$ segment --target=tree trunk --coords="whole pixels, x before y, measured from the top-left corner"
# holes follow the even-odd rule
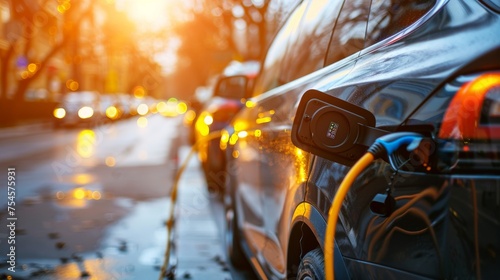
[[[46,67],[46,66],[52,57],[64,46],[65,42],[66,41],[64,41],[59,44],[53,47],[50,51],[44,58],[40,64],[40,68],[30,77],[26,79],[20,80],[17,85],[17,87],[14,94],[14,100],[21,101],[24,99],[24,94],[33,80],[35,80]]]
[[[8,81],[9,67],[9,63],[11,59],[11,57],[14,51],[14,46],[12,43],[7,50],[4,56],[1,57],[0,66],[0,100],[2,99],[6,99],[7,97]]]
[[[63,33],[62,40],[53,46],[50,50],[45,56],[42,60],[40,64],[40,68],[29,78],[24,80],[20,80],[14,93],[14,100],[23,100],[25,91],[27,90],[31,82],[39,76],[41,72],[45,69],[48,63],[69,41],[74,40],[74,30],[79,28],[82,21],[87,17],[91,15],[92,9],[92,5],[89,5],[85,10],[76,12],[71,10],[78,15],[74,22],[74,28]],[[14,51],[14,47],[15,43],[12,43],[8,51],[5,56],[5,61],[2,57],[2,63],[4,63],[7,67],[1,74],[2,76],[2,83],[1,87],[9,88],[4,83],[3,79],[7,80],[8,75],[8,62],[12,55]],[[30,41],[35,39],[30,37]],[[26,44],[30,45],[31,41]],[[27,48],[26,52],[30,51]]]

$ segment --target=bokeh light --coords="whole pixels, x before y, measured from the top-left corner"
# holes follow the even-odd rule
[[[145,117],[139,117],[137,120],[137,126],[141,128],[144,128],[148,126],[148,119]]]
[[[30,73],[34,73],[36,72],[38,68],[36,64],[34,63],[30,63],[27,68]]]
[[[114,120],[115,119],[118,117],[118,111],[116,107],[114,106],[109,106],[106,110],[106,116],[109,118]]]
[[[84,188],[79,187],[79,188],[74,189],[73,192],[73,197],[76,199],[81,200],[85,198],[85,195],[86,193]]]
[[[94,111],[91,107],[87,106],[85,106],[78,110],[78,116],[82,119],[87,119],[92,117],[94,113]]]
[[[144,87],[140,86],[136,86],[133,91],[134,97],[139,99],[143,99],[146,95],[146,89],[145,91]]]
[[[87,130],[83,130],[78,134],[77,141],[77,145],[76,150],[78,154],[79,155],[84,158],[89,158],[94,154],[95,150],[95,135],[94,131],[86,129]]]
[[[108,156],[107,158],[106,156],[105,163],[108,167],[114,167],[116,164],[116,159],[114,157],[110,156]]]
[[[65,117],[66,116],[66,112],[64,108],[57,108],[55,109],[54,109],[53,113],[54,117],[59,118],[57,119],[61,119]]]
[[[137,113],[142,116],[146,115],[149,111],[149,107],[145,104],[144,103],[140,104],[137,108]]]
[[[179,102],[177,105],[177,113],[181,115],[186,113],[188,109],[188,107],[186,103],[184,102]]]

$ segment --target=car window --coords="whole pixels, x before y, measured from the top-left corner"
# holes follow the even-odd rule
[[[435,5],[436,0],[422,0],[418,1],[412,0],[395,0],[391,1],[379,0],[373,0],[372,2],[367,31],[367,38],[365,44],[365,48],[375,43],[385,39],[397,33],[417,21]]]
[[[363,48],[365,39],[366,28],[369,14],[370,4],[370,0],[346,0],[343,6],[340,14],[332,37],[330,43],[326,59],[325,60],[325,65],[329,65],[359,51]]]
[[[290,44],[290,51],[285,59],[286,68],[282,70],[283,75],[282,80],[288,82],[306,75],[323,67],[325,56],[333,29],[341,8],[343,0],[322,0],[320,1],[311,1],[303,18],[301,25],[300,35],[295,42]]]
[[[297,30],[299,30],[300,21],[306,9],[307,3],[303,2],[291,15],[284,25],[282,29],[278,32],[269,49],[263,64],[261,72],[254,85],[253,97],[259,95],[284,83],[279,80],[282,65],[287,49],[288,42],[290,41],[290,37],[297,36]]]

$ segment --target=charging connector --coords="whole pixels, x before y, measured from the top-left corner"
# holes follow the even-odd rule
[[[339,187],[329,210],[324,249],[325,247],[325,275],[327,280],[334,280],[334,250],[335,230],[338,217],[344,199],[352,184],[362,171],[376,159],[384,156],[385,155],[391,160],[391,155],[401,147],[405,145],[408,151],[413,151],[418,147],[423,137],[421,134],[410,132],[396,132],[377,138],[365,155],[360,158],[352,167],[344,179]],[[391,166],[395,167],[392,162],[391,162]]]
[[[402,146],[407,144],[407,150],[412,151],[416,149],[419,145],[423,137],[422,135],[417,133],[411,132],[396,132],[377,138],[372,146],[368,150],[367,152],[372,153],[376,157],[384,156],[383,155],[384,152],[389,156]]]

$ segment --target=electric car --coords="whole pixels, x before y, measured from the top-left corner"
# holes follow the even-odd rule
[[[261,279],[322,279],[329,268],[338,279],[493,279],[500,275],[500,100],[500,2],[491,0],[401,0],[387,1],[365,0],[305,0],[296,8],[270,45],[249,99],[222,134],[220,145],[226,152],[226,176],[224,200],[227,224],[225,245],[230,259],[236,266],[250,265]],[[338,221],[329,225],[332,203],[347,175],[372,148],[372,144],[388,138],[377,158],[356,171],[336,213]],[[326,247],[327,229],[333,227],[334,245]]]

